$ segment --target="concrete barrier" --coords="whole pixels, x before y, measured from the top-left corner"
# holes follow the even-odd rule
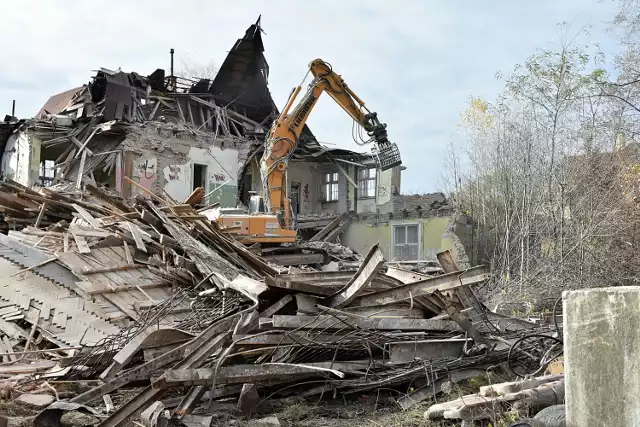
[[[564,324],[564,350],[565,358],[567,427],[640,426],[640,286],[628,287],[604,288],[563,292]]]

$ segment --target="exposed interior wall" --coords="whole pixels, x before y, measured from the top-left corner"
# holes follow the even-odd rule
[[[132,171],[133,179],[141,186],[155,192],[165,191],[170,196],[179,202],[185,200],[193,190],[194,182],[198,171],[203,174],[202,181],[205,188],[205,193],[209,195],[205,204],[220,203],[222,207],[236,207],[238,185],[237,181],[238,163],[238,151],[230,148],[223,149],[213,146],[206,149],[195,147],[189,147],[183,162],[170,156],[162,157],[146,150],[138,154],[134,160]],[[145,194],[142,190],[133,187],[132,194]]]
[[[14,180],[25,186],[31,186],[39,181],[40,152],[41,148],[40,139],[27,130],[10,136],[6,145],[5,152],[2,157],[1,168],[5,176]]]
[[[300,208],[299,213],[304,214],[314,213],[318,214],[327,213],[333,213],[337,214],[354,210],[355,188],[335,165],[328,163],[300,162],[290,162],[287,171],[287,181],[289,195],[292,196],[292,185],[298,184],[300,189],[299,202]],[[338,172],[338,200],[329,202],[323,201],[323,174]],[[251,189],[262,195],[263,191],[258,162],[252,162],[245,172],[245,177],[251,175]],[[355,171],[354,167],[349,165],[340,166],[354,181]]]
[[[379,211],[384,214],[392,211],[392,196],[399,192],[400,184],[400,167],[396,167],[383,171],[377,171],[376,178],[376,192],[375,197],[368,197],[364,198],[358,197],[357,202],[357,214],[375,214]],[[354,176],[357,184],[358,182],[358,176],[354,169]]]
[[[463,247],[454,244],[448,228],[452,220],[452,217],[430,217],[432,218],[400,219],[376,223],[363,221],[351,223],[342,237],[341,242],[361,254],[366,253],[372,245],[378,243],[382,252],[387,260],[394,260],[393,247],[393,226],[404,224],[418,224],[420,228],[420,252],[421,260],[433,260],[438,252],[448,249],[452,251],[456,259],[466,259]]]
[[[164,191],[177,201],[184,201],[194,189],[194,178],[200,178],[196,184],[205,186],[205,193],[210,194],[205,202],[209,204],[218,202],[223,207],[233,207],[237,206],[239,151],[233,143],[211,139],[201,140],[186,133],[177,133],[159,127],[151,130],[143,130],[136,133],[129,133],[123,144],[126,151],[122,167],[115,170],[121,170],[123,175],[131,176],[140,186],[160,194]],[[146,193],[133,185],[128,189],[125,184],[122,192],[126,196]]]

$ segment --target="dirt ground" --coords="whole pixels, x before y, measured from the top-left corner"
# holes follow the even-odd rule
[[[213,425],[221,427],[226,426],[248,427],[252,425],[251,420],[269,416],[276,416],[283,427],[293,426],[298,427],[412,427],[431,427],[442,426],[438,423],[430,423],[423,418],[424,411],[428,408],[429,404],[417,405],[409,411],[402,411],[390,398],[378,398],[376,403],[376,396],[365,396],[356,401],[338,402],[325,402],[315,403],[296,398],[281,399],[263,407],[249,418],[239,416],[234,412],[235,404],[231,403],[225,408],[221,405],[216,408],[217,419]]]

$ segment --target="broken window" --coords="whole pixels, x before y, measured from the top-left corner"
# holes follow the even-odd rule
[[[55,176],[55,160],[45,160],[40,163],[39,179],[41,186],[50,186]]]
[[[338,200],[338,193],[339,195],[338,186],[338,172],[332,172],[323,174],[324,196],[324,201],[329,202]]]
[[[364,198],[375,197],[376,185],[376,168],[368,168],[366,169],[360,169],[359,171],[358,192],[359,198]]]
[[[192,189],[194,190],[199,187],[202,187],[206,193],[207,189],[206,181],[207,173],[207,165],[197,164],[193,163],[193,182]]]
[[[419,224],[407,224],[405,225],[394,225],[393,232],[394,237],[393,254],[394,260],[403,261],[416,261],[420,259],[420,229]]]

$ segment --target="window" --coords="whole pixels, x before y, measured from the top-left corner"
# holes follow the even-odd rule
[[[40,167],[39,176],[40,184],[44,186],[50,186],[55,176],[55,164],[54,160],[45,160],[40,163]]]
[[[338,172],[332,172],[323,174],[323,184],[324,192],[323,190],[324,201],[330,202],[338,200]]]
[[[366,169],[359,169],[358,194],[359,198],[364,198],[375,197],[376,183],[376,168],[370,168]]]
[[[408,224],[406,225],[395,225],[393,229],[394,240],[393,251],[393,259],[399,261],[415,261],[420,260],[420,229],[419,224]]]

